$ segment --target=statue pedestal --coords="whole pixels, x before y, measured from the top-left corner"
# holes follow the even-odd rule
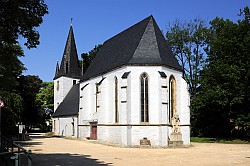
[[[177,133],[171,133],[170,135],[169,146],[172,147],[182,146],[183,144],[182,138],[182,134],[179,132]]]
[[[171,133],[170,136],[170,140],[173,141],[182,141],[182,135],[179,131],[178,133]]]

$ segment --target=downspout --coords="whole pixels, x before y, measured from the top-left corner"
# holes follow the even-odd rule
[[[58,135],[60,135],[60,119],[58,117]]]
[[[77,120],[77,138],[79,138],[79,113],[78,111]]]

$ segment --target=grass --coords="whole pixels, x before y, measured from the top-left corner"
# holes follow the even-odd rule
[[[249,139],[245,139],[229,138],[215,138],[199,137],[191,137],[190,140],[191,138],[191,142],[209,143],[219,143],[234,144],[250,144],[250,140]]]

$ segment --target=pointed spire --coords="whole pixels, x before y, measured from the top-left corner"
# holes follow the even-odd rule
[[[79,62],[78,57],[76,46],[74,36],[72,24],[71,23],[70,27],[66,43],[60,66],[57,77],[54,78],[54,79],[64,76],[72,78],[81,78],[81,70],[79,66]]]
[[[56,68],[55,76],[56,78],[59,74],[59,66],[58,61],[57,59]]]
[[[83,57],[81,57],[82,61],[81,70],[82,68],[81,73],[82,71],[82,77],[84,73],[83,64],[84,66],[83,62],[84,64],[83,59],[84,61]]]

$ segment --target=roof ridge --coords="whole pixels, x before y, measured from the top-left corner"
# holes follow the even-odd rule
[[[143,35],[144,35],[150,21],[151,21],[153,16],[151,14],[150,16],[146,18],[138,23],[136,24],[138,24],[143,21],[149,19],[147,25],[147,26],[145,26],[142,34],[140,38],[140,40],[137,45],[136,49],[134,50],[133,55],[129,58],[128,62],[132,59],[135,53],[138,48],[140,43],[141,43]]]
[[[158,27],[159,29],[159,26],[158,26],[156,21],[155,21],[154,17],[152,17],[153,23],[154,33],[156,38],[157,46],[157,50],[159,53],[161,63],[164,63],[163,59],[162,59],[160,50],[159,45],[160,44],[158,40],[158,35],[156,33]]]
[[[136,26],[142,22],[150,18],[150,17],[154,17],[151,15],[149,16],[144,19],[140,21],[135,24],[133,24],[133,25],[118,33],[112,37],[108,39],[103,43],[104,46],[104,43],[105,43],[116,37],[121,34]]]
[[[157,40],[155,26],[154,27],[155,21],[152,15],[150,18],[145,28],[144,32],[141,37],[140,42],[139,42],[137,47],[134,51],[134,54],[133,54],[128,62],[128,63],[133,64],[139,63],[138,62],[139,59],[143,59],[145,60],[145,64],[149,64],[153,61],[151,60],[154,59],[154,62],[158,64],[162,64],[163,63],[160,53]],[[151,51],[154,50],[153,52]]]

